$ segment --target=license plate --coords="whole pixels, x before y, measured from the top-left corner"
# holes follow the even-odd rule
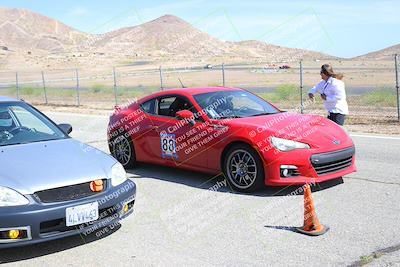
[[[66,210],[66,226],[72,226],[81,224],[97,220],[99,218],[98,203],[99,202],[94,202],[92,203],[86,204],[68,208]]]

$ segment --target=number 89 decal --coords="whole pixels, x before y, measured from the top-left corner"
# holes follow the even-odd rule
[[[168,157],[172,157],[177,158],[178,156],[176,152],[176,139],[175,134],[160,134],[161,146],[162,156],[163,158]]]

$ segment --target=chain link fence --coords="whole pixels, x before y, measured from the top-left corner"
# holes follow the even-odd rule
[[[128,103],[135,99],[160,90],[167,90],[171,88],[223,86],[244,88],[257,94],[284,110],[296,110],[300,112],[324,115],[322,100],[317,97],[316,103],[308,101],[307,91],[321,79],[319,74],[321,62],[317,61],[282,64],[235,65],[223,64],[215,66],[208,64],[202,67],[166,68],[161,67],[157,68],[139,69],[135,66],[120,67],[103,70],[85,70],[75,69],[40,71],[0,72],[0,95],[20,98],[34,104],[81,106],[103,109],[111,109],[117,104]],[[395,67],[398,63],[394,63],[389,61],[371,66],[362,62],[344,61],[338,61],[333,64],[336,72],[344,73],[347,97],[350,110],[350,118],[356,120],[368,118],[373,120],[386,121],[400,121],[399,112],[398,73]]]

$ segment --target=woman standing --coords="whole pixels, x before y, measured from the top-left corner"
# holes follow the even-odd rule
[[[323,64],[321,68],[320,74],[322,79],[317,85],[310,89],[309,94],[308,93],[310,99],[314,99],[314,93],[320,93],[321,97],[324,101],[324,105],[329,114],[328,119],[332,120],[338,124],[343,126],[345,120],[345,116],[348,115],[348,107],[346,99],[345,86],[344,82],[342,81],[343,75],[341,74],[335,73],[331,65],[329,64]]]

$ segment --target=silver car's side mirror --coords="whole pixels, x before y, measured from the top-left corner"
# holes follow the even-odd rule
[[[70,124],[59,124],[58,126],[65,134],[69,134],[71,133],[73,128],[72,127]]]

